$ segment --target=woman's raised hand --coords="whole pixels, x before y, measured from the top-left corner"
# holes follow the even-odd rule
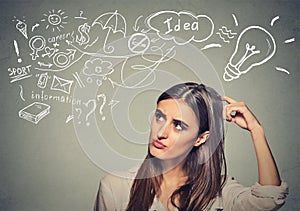
[[[251,131],[258,126],[260,126],[259,122],[255,116],[250,110],[244,102],[238,102],[235,100],[227,96],[223,96],[222,99],[228,103],[225,107],[224,110],[224,115],[227,121],[233,122],[235,123],[242,128]]]

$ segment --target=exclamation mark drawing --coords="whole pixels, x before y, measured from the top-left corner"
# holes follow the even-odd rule
[[[17,60],[19,64],[20,63],[22,62],[22,58],[20,58],[18,44],[16,40],[14,40],[14,45],[16,54],[18,58]]]

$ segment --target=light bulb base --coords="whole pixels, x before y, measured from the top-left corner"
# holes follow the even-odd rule
[[[223,79],[226,81],[231,81],[235,79],[238,79],[241,74],[239,70],[234,66],[232,64],[228,63],[225,68],[225,71],[223,75]]]

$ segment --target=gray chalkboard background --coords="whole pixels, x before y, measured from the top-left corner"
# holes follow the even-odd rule
[[[155,106],[155,99],[161,90],[175,81],[198,80],[199,76],[204,82],[207,74],[218,79],[219,90],[232,98],[246,102],[256,115],[264,127],[282,178],[288,182],[290,193],[282,210],[300,210],[299,181],[300,165],[299,150],[299,79],[299,16],[300,2],[296,0],[239,1],[235,0],[221,1],[212,0],[182,1],[150,1],[140,0],[128,1],[76,0],[72,1],[0,0],[0,111],[1,115],[0,130],[0,210],[92,210],[100,178],[110,171],[109,166],[114,165],[113,160],[102,151],[106,147],[96,140],[92,131],[99,131],[103,138],[118,154],[142,159],[146,151],[146,145],[125,142],[133,134],[127,133],[129,128],[135,128],[136,137],[144,137],[149,125],[148,119]],[[233,176],[241,183],[248,186],[257,181],[257,171],[255,155],[249,133],[227,123],[226,150],[229,174]],[[252,68],[249,72],[242,74],[237,78],[229,81],[223,79],[224,70],[232,55],[240,35],[250,26],[254,26],[254,35],[248,35],[262,47],[265,40],[261,40],[261,33],[268,32],[274,40],[269,39],[269,60]],[[186,51],[187,60],[195,55],[191,49],[196,51],[204,62],[203,67],[213,69],[206,74],[188,71],[195,61],[187,61],[188,65],[178,62],[168,63],[160,60],[179,53],[181,48]],[[156,32],[161,36],[156,43],[167,44],[162,47],[159,55],[148,56],[148,60],[141,56],[154,42],[147,33],[151,33],[157,37]],[[129,80],[136,83],[145,79],[142,91],[127,81],[125,86],[118,73],[124,73],[124,78],[143,70],[153,70],[152,75],[143,74]],[[139,58],[128,59],[125,67],[117,60],[113,70],[110,66],[114,61],[113,55],[125,55],[130,51],[122,52],[123,48],[127,48]],[[88,71],[93,62],[99,62],[94,67],[95,74],[85,74],[84,70]],[[163,33],[180,37],[176,40],[167,40]],[[105,57],[94,54],[105,46],[100,55],[110,55]],[[184,28],[183,21],[195,24]],[[120,38],[126,41],[118,48]],[[168,16],[173,18],[167,22],[163,22]],[[181,29],[175,27],[179,19]],[[141,46],[129,46],[138,42]],[[173,69],[169,73],[163,72],[167,69]],[[146,86],[154,81],[155,85]],[[176,74],[177,80],[171,79]],[[134,70],[125,71],[129,67]],[[194,35],[194,40],[188,40]],[[132,101],[126,102],[133,96]],[[170,33],[166,29],[173,29]]]

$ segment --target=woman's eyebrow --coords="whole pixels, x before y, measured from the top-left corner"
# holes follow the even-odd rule
[[[156,109],[155,113],[157,113],[164,117],[165,119],[166,117],[166,116],[161,110],[157,109]]]
[[[173,119],[173,122],[178,123],[181,125],[182,125],[186,128],[190,127],[189,126],[188,124],[181,120],[175,119]]]

